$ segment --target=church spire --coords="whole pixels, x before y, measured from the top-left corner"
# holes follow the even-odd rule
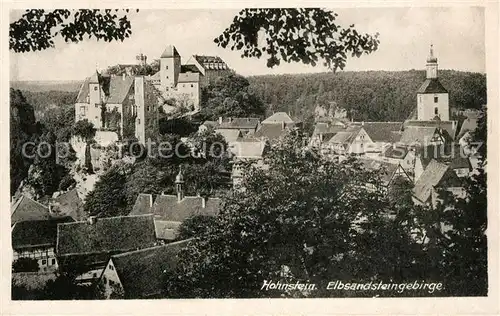
[[[426,78],[429,79],[433,79],[437,78],[437,74],[438,68],[437,58],[434,55],[433,45],[431,43],[430,48],[430,50],[429,55],[427,59],[426,70]]]

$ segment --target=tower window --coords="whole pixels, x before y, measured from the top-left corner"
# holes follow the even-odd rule
[[[436,106],[434,109],[434,114],[437,115],[438,115],[438,109]]]
[[[191,83],[191,87],[194,87],[193,83],[192,85]]]
[[[98,89],[98,87],[96,86],[94,86],[94,91],[97,91]]]
[[[438,103],[438,96],[434,96],[434,103]]]
[[[165,69],[169,70],[168,69],[168,64]]]

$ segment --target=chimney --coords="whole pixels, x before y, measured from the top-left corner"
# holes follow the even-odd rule
[[[223,123],[223,117],[219,117],[218,121],[219,125]]]
[[[202,204],[202,208],[206,208],[206,198],[205,197],[201,197]]]
[[[153,205],[153,195],[151,194],[149,194],[149,206],[152,207]]]
[[[126,76],[126,75],[124,72],[122,75],[122,80],[125,80]]]
[[[184,197],[183,185],[184,183],[182,172],[182,168],[183,167],[179,166],[179,172],[176,177],[175,181],[177,193],[177,196],[178,202],[182,201]]]

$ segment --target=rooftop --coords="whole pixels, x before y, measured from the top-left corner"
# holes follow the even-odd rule
[[[427,78],[422,84],[417,91],[418,94],[425,94],[444,93],[448,93],[448,92],[443,86],[437,78]]]
[[[15,202],[16,203],[12,206],[11,213],[11,225],[15,223],[24,221],[43,220],[49,219],[52,217],[49,211],[48,207],[23,195]]]
[[[42,220],[30,220],[16,223],[12,229],[12,245],[13,249],[17,250],[36,247],[44,247],[51,246],[55,247],[57,238],[57,225],[60,223],[65,223],[75,221],[70,217],[63,217],[59,218]]]
[[[439,162],[435,160],[431,160],[429,164],[417,181],[413,189],[413,193],[416,198],[420,201],[424,203],[428,201],[431,195],[433,188],[439,186],[446,183],[448,187],[455,187],[460,186],[460,181],[457,177],[453,171],[452,173],[447,164]]]

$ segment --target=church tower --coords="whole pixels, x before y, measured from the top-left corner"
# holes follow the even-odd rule
[[[449,121],[450,114],[449,111],[449,96],[448,92],[439,81],[438,76],[438,59],[434,56],[433,45],[431,45],[429,54],[426,65],[426,79],[417,91],[417,119],[420,121],[428,121],[432,120]]]

